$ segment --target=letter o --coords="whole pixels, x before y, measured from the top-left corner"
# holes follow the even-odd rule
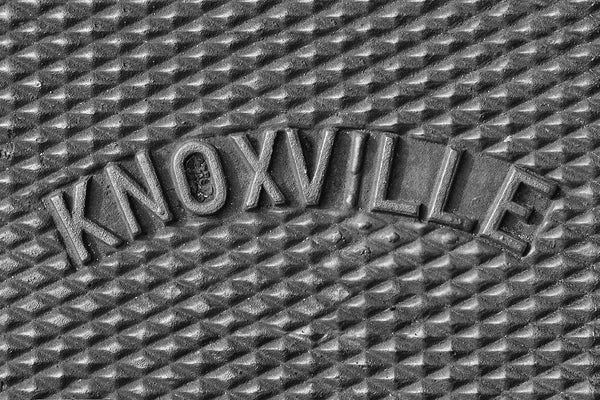
[[[215,148],[209,144],[194,140],[185,142],[178,147],[173,154],[171,160],[171,172],[176,192],[181,202],[185,208],[194,213],[200,215],[205,215],[214,213],[224,206],[226,198],[226,188],[225,179],[220,159]],[[198,201],[192,196],[189,184],[187,180],[183,164],[187,157],[196,153],[201,154],[204,158],[210,171],[214,189],[214,197],[210,201],[202,203]]]

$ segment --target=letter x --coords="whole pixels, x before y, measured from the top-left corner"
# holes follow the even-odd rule
[[[276,131],[269,130],[265,132],[262,146],[258,158],[245,135],[235,136],[232,137],[244,157],[246,162],[254,172],[254,176],[247,191],[244,204],[245,210],[255,208],[258,204],[261,187],[264,188],[266,193],[270,196],[275,204],[282,204],[285,200],[285,198],[267,171],[269,166],[273,150],[273,146],[276,135]]]

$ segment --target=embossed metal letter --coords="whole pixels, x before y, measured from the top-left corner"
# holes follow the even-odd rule
[[[296,130],[292,129],[285,130],[290,151],[293,170],[296,181],[299,187],[299,194],[305,204],[310,205],[318,204],[321,193],[323,183],[333,144],[335,137],[335,131],[332,129],[326,129],[322,131],[322,138],[317,157],[317,161],[312,180],[309,181],[305,160]]]
[[[471,230],[473,226],[473,222],[449,212],[445,212],[444,210],[460,158],[460,152],[448,146],[445,151],[440,168],[436,177],[433,190],[429,201],[426,220],[435,222],[449,226],[467,231]]]
[[[71,212],[68,211],[61,191],[50,195],[43,200],[46,207],[50,212],[56,224],[57,228],[64,240],[67,250],[79,265],[84,263],[90,259],[90,255],[84,244],[82,235],[84,231],[88,234],[105,243],[113,247],[120,244],[121,240],[109,231],[88,219],[84,216],[88,178],[90,177],[85,177],[74,185],[73,208]]]
[[[227,191],[224,174],[218,153],[212,145],[198,141],[188,141],[179,146],[174,152],[171,161],[171,172],[177,194],[184,207],[195,214],[202,215],[212,214],[222,208],[226,200]],[[213,187],[213,198],[206,202],[198,202],[192,195],[190,187],[185,174],[184,163],[187,157],[195,153],[199,153],[204,157],[211,175]]]
[[[284,204],[285,198],[269,174],[268,170],[273,150],[273,146],[277,132],[274,130],[267,130],[263,136],[263,141],[258,158],[245,135],[233,136],[232,138],[243,155],[246,162],[254,172],[254,175],[245,196],[244,207],[246,210],[254,208],[258,205],[259,197],[261,188],[264,188],[266,192],[272,199],[275,204]]]
[[[116,165],[112,163],[108,164],[105,171],[109,181],[111,189],[117,201],[120,210],[125,220],[130,235],[134,238],[139,234],[141,230],[138,222],[132,211],[127,195],[134,198],[160,218],[164,222],[170,221],[171,217],[169,210],[154,169],[152,165],[147,151],[141,151],[137,153],[135,158],[145,180],[148,191],[151,197],[146,194],[139,185],[126,174]]]
[[[512,166],[505,178],[494,200],[489,209],[486,217],[481,226],[480,232],[482,236],[492,239],[506,246],[522,256],[527,247],[527,243],[524,241],[500,230],[498,230],[506,212],[509,212],[521,218],[526,219],[530,216],[533,208],[516,203],[512,201],[521,183],[524,184],[550,197],[556,189],[556,185],[548,182],[532,174],[514,166]]]
[[[372,190],[370,204],[371,210],[378,211],[390,212],[414,217],[418,217],[418,212],[419,208],[417,204],[413,204],[397,200],[393,200],[385,199],[387,192],[391,169],[395,144],[394,138],[384,134],[378,137],[379,146],[378,144],[377,160],[379,161],[375,174],[375,181]]]

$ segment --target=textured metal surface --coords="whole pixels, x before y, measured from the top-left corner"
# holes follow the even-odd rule
[[[589,0],[324,1],[14,0],[0,4],[0,399],[142,399],[165,398],[192,399],[428,399],[432,398],[593,399],[600,397],[600,185],[600,2]],[[407,146],[412,166],[442,162],[443,146],[458,147],[482,167],[470,168],[470,179],[494,188],[481,192],[490,204],[509,166],[517,166],[557,185],[523,257],[467,231],[416,218],[373,212],[358,199],[355,207],[339,207],[329,194],[342,190],[331,184],[318,206],[304,207],[290,200],[295,178],[285,168],[286,143],[274,143],[272,171],[287,201],[279,205],[263,192],[255,210],[244,206],[250,179],[239,149],[242,134],[264,139],[268,127],[293,127],[316,139],[324,137],[323,128],[367,130],[375,139],[388,132]],[[117,232],[124,242],[110,248],[85,237],[91,259],[76,263],[43,200],[58,190],[68,194],[83,176],[90,180],[85,212],[103,225],[122,220],[104,178],[110,162],[142,181],[132,160],[145,150],[156,170],[173,215],[158,220],[137,203],[132,205],[142,224],[139,235]],[[194,138],[209,138],[223,157],[229,191],[225,208],[214,215],[194,216],[179,207],[168,169],[172,148]],[[432,189],[434,168],[424,184],[415,179],[390,190],[417,194]],[[217,189],[208,179],[192,187],[195,194]],[[351,145],[334,145],[333,154],[353,154]],[[187,166],[205,178],[206,169],[202,160]],[[366,165],[363,181],[373,181],[376,170]],[[510,233],[524,233],[524,225],[508,222]],[[369,143],[367,160],[377,154]],[[351,171],[333,175],[351,179]],[[249,143],[257,154],[261,143]]]

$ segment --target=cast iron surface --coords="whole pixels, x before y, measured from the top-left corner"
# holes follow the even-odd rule
[[[594,399],[600,396],[600,28],[600,2],[589,0],[320,1],[16,0],[0,4],[0,399],[156,399]],[[516,167],[556,184],[556,192],[537,208],[531,231],[519,221],[508,220],[502,229],[529,242],[523,256],[476,234],[422,219],[369,209],[369,185],[375,178],[376,142],[383,134],[398,138],[389,196],[412,196],[426,205],[446,145],[464,151],[466,170],[458,175],[447,207],[483,219],[508,169]],[[341,137],[357,130],[369,135],[356,203],[340,207],[341,182],[350,177],[344,156],[353,154],[351,143],[335,144],[322,200],[307,208],[301,203],[283,134],[297,130],[312,175],[316,147],[329,128]],[[212,143],[222,158],[228,198],[220,211],[202,217],[182,208],[169,166],[174,149],[190,140]],[[135,155],[147,153],[168,203],[171,219],[162,221],[134,200],[131,206],[141,226],[139,235],[129,235],[106,179],[107,165],[116,165],[145,187]],[[85,214],[124,240],[114,247],[84,236],[90,260],[76,262],[43,199],[63,191],[69,208],[73,187],[87,179]],[[246,137],[257,155],[271,129],[278,131],[269,170],[286,200],[277,204],[263,188],[256,208],[244,207],[252,172],[235,143]],[[214,173],[203,157],[186,159],[184,177],[196,199],[215,195]],[[473,195],[471,183],[490,187]],[[519,201],[534,204],[527,192]]]

